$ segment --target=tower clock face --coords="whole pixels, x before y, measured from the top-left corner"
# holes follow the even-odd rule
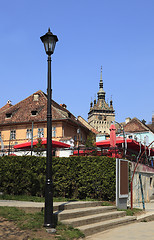
[[[98,119],[101,120],[102,120],[102,116],[98,116]]]

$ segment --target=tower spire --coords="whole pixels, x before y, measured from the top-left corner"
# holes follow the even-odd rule
[[[102,80],[102,64],[101,67],[101,75],[100,80]]]
[[[110,106],[110,108],[113,108],[113,105],[112,96],[111,94]]]
[[[105,91],[103,90],[103,86],[102,73],[102,65],[101,67],[101,72],[99,86],[99,92],[97,93],[98,97],[98,100],[103,99],[105,100]]]
[[[94,103],[94,107],[96,104],[96,96],[95,94]]]
[[[91,99],[90,108],[92,108],[93,107],[92,96]]]
[[[103,89],[103,85],[102,74],[102,65],[101,67],[101,71],[100,80],[99,87]]]

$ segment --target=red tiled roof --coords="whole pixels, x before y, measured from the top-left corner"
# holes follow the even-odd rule
[[[5,107],[1,108],[4,111],[0,111],[0,125],[4,125],[19,124],[26,123],[34,121],[35,122],[47,122],[47,96],[43,91],[39,90],[20,102],[8,108],[4,106]],[[75,123],[75,125],[83,127],[88,131],[88,128],[78,121],[73,114],[66,109],[66,107],[61,106],[53,100],[52,101],[52,119],[53,121],[62,120],[67,120],[71,121],[74,126]],[[34,94],[35,96],[39,96],[37,100],[34,101]]]
[[[150,130],[154,133],[154,124],[149,124],[146,126],[148,126]]]
[[[0,113],[8,109],[13,105],[9,103],[8,103],[1,108],[0,109]]]
[[[26,122],[37,121],[47,121],[47,97],[45,93],[40,90],[35,93],[18,103],[8,108],[4,106],[3,108],[2,106],[3,111],[0,111],[0,124],[22,123]],[[60,119],[65,119],[71,116],[72,120],[76,118],[66,109],[58,104],[54,101],[52,101],[52,116],[53,120]],[[34,95],[36,95],[38,93],[39,97],[38,101],[34,101]],[[36,113],[36,115],[32,115],[32,111]],[[9,113],[11,115],[8,117]]]
[[[139,119],[135,118],[134,118],[130,120],[124,127],[125,132],[131,132],[129,133],[133,132],[131,133],[136,132],[143,132],[148,131],[150,130],[148,126],[142,123]]]
[[[78,121],[83,125],[86,127],[95,134],[96,134],[100,133],[88,123],[83,117],[79,116],[78,117]]]

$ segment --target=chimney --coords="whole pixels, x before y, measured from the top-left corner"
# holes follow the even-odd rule
[[[67,105],[63,104],[60,104],[61,107],[66,108],[67,108]]]
[[[9,100],[8,99],[7,104],[11,105],[13,103],[11,102],[13,101]]]
[[[125,120],[125,122],[126,124],[130,122],[131,118],[129,117],[128,116]]]
[[[33,97],[33,101],[39,101],[39,96],[41,95],[37,94],[34,94]]]

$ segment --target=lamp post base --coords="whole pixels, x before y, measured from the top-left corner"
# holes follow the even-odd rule
[[[51,227],[47,228],[46,228],[46,232],[50,234],[52,234],[56,233],[56,229],[54,228],[49,228]],[[47,227],[47,226],[44,225],[44,227]]]

